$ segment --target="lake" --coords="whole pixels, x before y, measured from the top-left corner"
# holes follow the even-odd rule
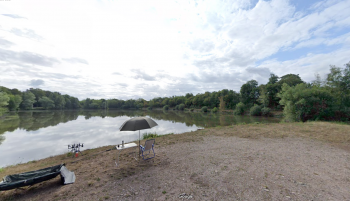
[[[55,155],[63,154],[68,152],[68,145],[75,143],[84,143],[84,147],[81,150],[89,149],[109,145],[121,144],[123,140],[125,143],[137,140],[139,135],[139,131],[119,131],[119,127],[127,120],[133,117],[140,116],[148,116],[157,122],[159,125],[150,129],[141,130],[141,139],[143,133],[155,133],[159,135],[167,134],[171,133],[178,134],[191,131],[195,131],[200,128],[233,125],[241,123],[252,123],[256,122],[275,123],[281,120],[277,118],[271,118],[243,116],[235,116],[231,114],[217,114],[193,112],[170,111],[154,110],[150,111],[132,110],[93,110],[89,111],[83,110],[78,111],[27,111],[15,113],[10,113],[7,118],[0,119],[0,167],[2,167],[44,158]]]

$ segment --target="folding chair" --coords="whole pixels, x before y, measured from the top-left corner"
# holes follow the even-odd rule
[[[155,141],[155,139],[150,139],[145,142],[145,146],[140,145],[141,154],[143,159],[143,160],[147,160],[155,157],[154,147]],[[151,153],[152,155],[151,151],[152,151],[154,155],[152,157]]]

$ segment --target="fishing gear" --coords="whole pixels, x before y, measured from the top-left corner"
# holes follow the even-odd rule
[[[84,145],[82,142],[81,144],[80,143],[76,144],[68,145],[68,150],[70,150],[73,154],[73,158],[75,154],[75,157],[78,157],[79,153],[82,155],[83,155],[81,151],[80,152],[80,147],[84,147]]]

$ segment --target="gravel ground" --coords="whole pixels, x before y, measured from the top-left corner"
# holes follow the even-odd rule
[[[350,155],[348,151],[317,141],[298,138],[270,139],[265,138],[257,139],[248,139],[233,137],[205,137],[202,142],[194,142],[180,143],[158,150],[164,157],[165,161],[160,165],[116,183],[115,190],[109,195],[116,200],[124,200],[128,198],[132,200],[263,200],[350,200]]]
[[[132,158],[126,150],[121,154],[120,166],[116,167],[114,163],[115,157],[115,150],[95,153],[107,148],[104,147],[94,152],[84,151],[84,157],[74,163],[68,163],[67,168],[75,172],[77,179],[74,184],[61,186],[59,177],[30,187],[25,187],[9,191],[0,192],[0,200],[127,200],[273,200],[350,200],[350,155],[349,142],[350,136],[347,127],[339,125],[324,123],[311,123],[309,124],[286,124],[226,127],[221,129],[207,129],[181,135],[170,135],[156,139],[156,157],[150,160],[138,162]],[[15,171],[21,172],[36,169],[41,165],[55,164],[60,161],[75,160],[64,156],[58,156],[33,163],[19,165]],[[4,171],[14,171],[10,169]]]

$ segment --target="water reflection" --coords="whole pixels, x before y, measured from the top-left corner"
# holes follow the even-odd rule
[[[180,133],[196,130],[201,127],[225,126],[239,123],[264,122],[278,122],[278,119],[245,117],[229,115],[211,114],[171,111],[122,111],[118,110],[102,111],[95,110],[91,111],[36,111],[13,113],[10,118],[0,119],[0,167],[33,160],[36,160],[50,156],[64,153],[68,151],[67,145],[80,142],[84,144],[84,148],[93,148],[101,146],[119,144],[122,140],[126,142],[134,141],[138,139],[138,131],[126,131],[120,132],[119,129],[123,122],[135,116],[148,116],[155,120],[159,126],[150,129],[142,130],[141,134],[147,132],[156,132],[157,134]]]

